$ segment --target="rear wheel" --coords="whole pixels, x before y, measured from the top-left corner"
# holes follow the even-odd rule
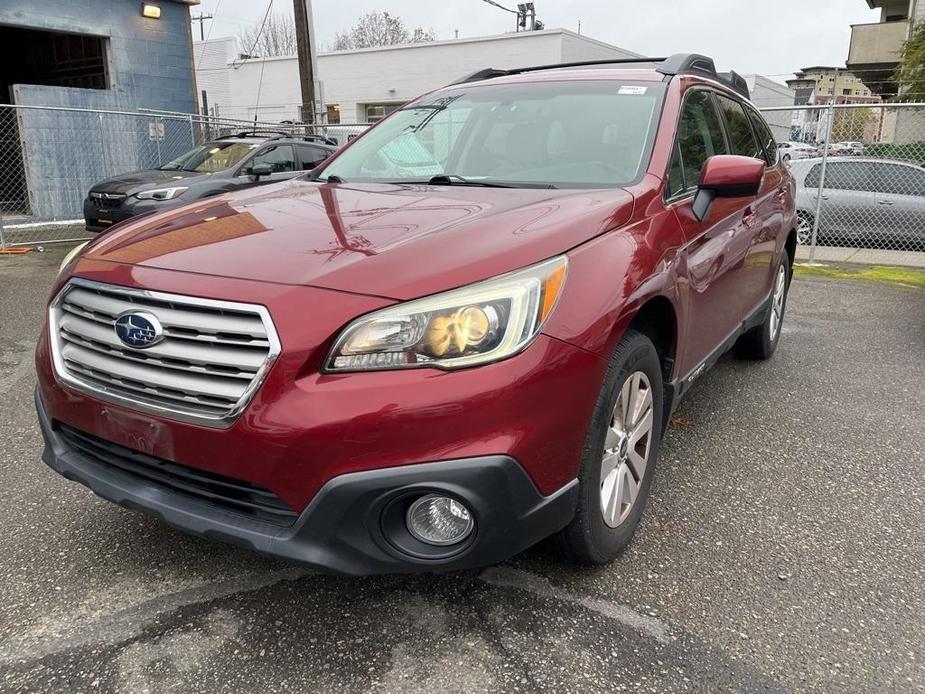
[[[742,335],[736,345],[736,350],[739,355],[747,358],[760,359],[769,359],[775,351],[780,338],[791,274],[788,256],[786,251],[782,251],[780,263],[776,272],[769,305],[766,316],[763,322]]]
[[[660,445],[663,407],[663,386],[660,360],[651,339],[630,329],[621,341],[613,356],[596,406],[583,453],[579,477],[579,501],[574,519],[560,534],[559,538],[564,554],[573,561],[592,564],[605,563],[613,559],[629,544],[646,502]]]

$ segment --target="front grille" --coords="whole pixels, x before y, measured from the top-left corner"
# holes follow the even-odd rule
[[[120,206],[126,197],[126,194],[98,192],[92,192],[88,195],[94,204],[101,208],[114,208]]]
[[[269,314],[263,307],[136,290],[75,279],[63,289],[51,306],[52,345],[57,376],[77,389],[132,408],[216,427],[229,426],[255,393],[280,348]],[[120,315],[141,311],[154,316],[162,326],[162,341],[143,349],[127,346],[116,333],[115,324]]]
[[[145,484],[212,504],[225,510],[282,526],[292,525],[298,514],[273,492],[251,484],[180,465],[126,448],[63,424],[58,424],[58,433],[68,447],[81,453],[99,464],[128,474]]]

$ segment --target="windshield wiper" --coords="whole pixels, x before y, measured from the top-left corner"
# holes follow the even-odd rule
[[[428,185],[459,185],[485,187],[508,188],[542,188],[551,189],[556,187],[554,185],[545,183],[515,183],[498,181],[480,180],[471,180],[459,175],[453,174],[438,174],[429,179]]]

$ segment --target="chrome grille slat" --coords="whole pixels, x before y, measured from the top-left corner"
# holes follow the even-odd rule
[[[264,307],[124,288],[74,278],[57,296],[51,306],[52,349],[56,371],[65,383],[106,400],[169,417],[219,427],[229,426],[250,400],[278,354],[280,345],[268,313]],[[123,344],[115,332],[115,318],[130,311],[149,311],[163,324],[163,340],[141,350]]]
[[[259,317],[244,315],[228,315],[224,312],[187,311],[159,306],[161,302],[145,302],[141,300],[118,300],[109,293],[96,293],[82,289],[75,289],[68,294],[67,301],[98,313],[106,314],[114,319],[126,311],[144,308],[154,311],[165,328],[180,328],[194,331],[199,334],[239,335],[243,338],[252,338],[265,339],[266,331]]]
[[[154,386],[136,380],[109,374],[104,371],[90,367],[80,363],[66,359],[65,363],[73,370],[102,384],[119,386],[132,393],[152,397],[152,396],[183,405],[201,405],[208,408],[218,410],[224,409],[233,404],[232,400],[215,396],[203,396],[179,390],[175,388],[169,388]]]
[[[85,365],[96,370],[111,374],[118,378],[149,384],[156,387],[170,388],[186,392],[197,392],[214,397],[222,397],[236,401],[242,394],[245,386],[226,383],[224,379],[213,379],[195,374],[180,374],[166,373],[165,370],[119,359],[88,350],[73,343],[67,343],[62,346],[62,355],[65,360]]]
[[[179,360],[200,365],[212,365],[250,372],[251,377],[258,370],[265,358],[265,350],[246,348],[234,348],[221,345],[207,345],[190,341],[174,341],[169,339],[142,351],[129,349],[120,341],[113,328],[75,316],[69,315],[62,317],[59,325],[61,330],[81,336],[114,348],[122,352],[134,352],[143,358],[154,357]]]
[[[149,403],[153,405],[165,404],[170,405],[180,411],[186,411],[194,408],[197,413],[216,416],[220,416],[227,408],[203,403],[191,398],[186,399],[170,397],[152,390],[136,389],[118,383],[120,389],[130,394],[138,405]],[[85,383],[105,388],[109,387],[113,384],[112,380],[97,379],[89,372],[74,365],[70,365],[73,370],[80,375]]]
[[[253,379],[255,372],[227,372],[211,370],[206,366],[189,363],[185,364],[171,363],[163,359],[153,358],[138,354],[130,354],[127,350],[123,351],[115,349],[105,344],[77,336],[66,331],[61,331],[61,338],[84,348],[120,358],[150,365],[155,365],[161,368],[178,370],[207,375],[237,379],[249,381]]]

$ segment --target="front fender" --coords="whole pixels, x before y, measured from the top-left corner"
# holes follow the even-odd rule
[[[649,301],[662,296],[671,303],[676,317],[676,332],[679,343],[683,338],[684,322],[679,318],[683,315],[682,294],[679,287],[678,273],[681,268],[683,240],[674,217],[668,209],[626,227],[606,233],[569,252],[569,271],[565,289],[558,305],[542,332],[608,360],[639,310]]]

